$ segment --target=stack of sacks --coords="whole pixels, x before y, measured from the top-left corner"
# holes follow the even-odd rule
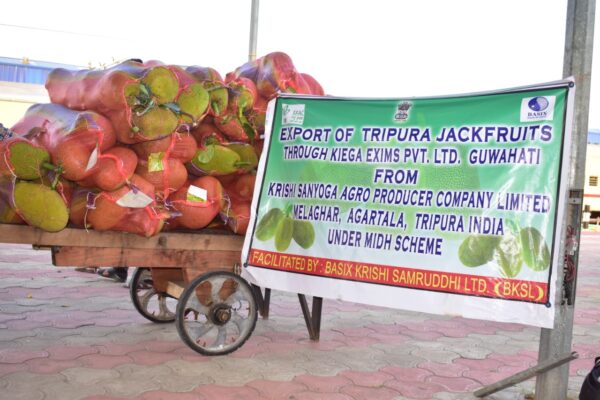
[[[312,77],[296,72],[290,58],[283,53],[272,53],[246,64],[227,74],[225,80],[212,68],[193,66],[184,68],[155,61],[146,63],[130,60],[103,71],[85,70],[74,72],[58,68],[49,75],[46,85],[52,104],[34,104],[12,129],[17,136],[1,143],[0,151],[0,223],[25,223],[50,231],[59,231],[69,224],[74,227],[99,230],[118,230],[151,237],[164,229],[201,229],[210,226],[223,226],[238,234],[244,234],[247,228],[258,160],[261,151],[267,102],[281,92],[323,94],[321,87]]]

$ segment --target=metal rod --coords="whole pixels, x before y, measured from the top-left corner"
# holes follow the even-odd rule
[[[312,315],[313,329],[314,333],[311,339],[314,341],[319,341],[320,337],[321,317],[322,311],[322,307],[323,299],[320,297],[313,297],[312,306]]]
[[[320,297],[313,297],[312,304],[312,315],[309,309],[305,294],[298,293],[298,296],[301,307],[309,335],[310,339],[314,341],[319,341],[320,337],[320,331],[322,308],[322,303],[323,299]]]
[[[313,325],[311,315],[309,310],[305,295],[300,293],[298,293],[298,297],[305,321],[306,326],[309,333],[309,336],[312,341],[314,336],[314,332]]]
[[[265,288],[265,294],[263,298],[262,289],[258,286],[252,283],[252,288],[254,292],[255,298],[257,302],[258,310],[261,316],[265,320],[269,318],[270,296],[271,288]]]
[[[269,318],[270,302],[271,289],[269,288],[265,288],[265,291],[263,305],[263,309],[262,316],[265,320]]]
[[[248,61],[252,61],[256,59],[257,45],[258,23],[259,4],[259,0],[252,0],[251,9],[250,33],[249,44],[249,48]]]
[[[547,360],[535,366],[490,385],[481,388],[474,392],[474,395],[478,397],[483,397],[519,383],[541,373],[548,371],[573,360],[574,359],[578,358],[578,353],[572,351],[571,353],[565,354],[557,358],[558,359]]]

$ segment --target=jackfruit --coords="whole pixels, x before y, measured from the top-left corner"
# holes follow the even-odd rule
[[[68,222],[69,214],[68,209],[63,199],[58,192],[43,184],[24,181],[20,181],[15,184],[14,195],[14,201],[15,209],[24,220],[30,225],[49,232],[57,232],[65,228]]]

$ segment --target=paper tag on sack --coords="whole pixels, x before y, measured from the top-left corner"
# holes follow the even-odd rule
[[[148,157],[148,172],[159,172],[164,170],[164,161],[165,153],[163,152],[157,152],[155,153],[151,153]]]
[[[133,208],[143,208],[151,204],[154,200],[150,197],[141,191],[137,190],[137,191],[130,190],[124,195],[116,202],[119,206]]]
[[[207,191],[208,190],[192,185],[190,185],[188,189],[187,194],[186,200],[188,201],[195,202],[206,202],[208,198]]]
[[[99,149],[97,145],[91,154],[86,167],[85,172],[89,171],[90,170],[97,164],[98,159],[98,155]]]

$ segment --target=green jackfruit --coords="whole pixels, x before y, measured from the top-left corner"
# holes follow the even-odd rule
[[[503,276],[510,278],[516,277],[520,272],[523,262],[521,243],[518,237],[509,232],[502,237],[502,239],[496,248],[495,256],[495,260]]]
[[[284,214],[282,210],[278,208],[274,208],[270,210],[262,217],[257,226],[255,234],[256,238],[262,241],[268,240],[274,237],[278,225],[280,221],[284,216]]]
[[[277,251],[282,252],[286,250],[289,246],[291,242],[293,234],[294,226],[294,220],[288,216],[284,216],[279,222],[276,229],[275,234],[275,247]]]
[[[43,148],[35,146],[25,141],[18,141],[9,145],[9,161],[13,168],[13,172],[19,179],[31,180],[38,179],[44,173],[42,164],[50,162],[50,156],[47,150]]]
[[[535,271],[542,271],[547,269],[550,265],[550,252],[541,233],[536,229],[532,227],[521,229],[520,234],[519,234],[522,247],[523,260],[528,267]]]
[[[459,258],[463,265],[470,267],[477,267],[485,264],[493,259],[496,248],[500,242],[501,237],[495,236],[471,234],[462,242],[459,248],[458,253]]]
[[[179,91],[179,82],[174,72],[167,68],[161,66],[157,66],[149,70],[141,80],[149,89],[152,95],[159,104],[173,102]]]
[[[315,238],[315,234],[313,226],[310,221],[300,220],[294,220],[293,233],[293,238],[302,248],[307,249],[313,245]]]
[[[179,124],[179,117],[169,109],[159,106],[150,108],[148,111],[140,115],[134,112],[132,119],[133,124],[141,134],[150,139],[157,139],[168,135],[174,132]]]
[[[221,83],[217,82],[205,81],[203,84],[205,88],[209,93],[210,99],[210,105],[213,115],[218,116],[222,114],[226,111],[229,99],[229,95],[227,87]]]
[[[233,150],[221,145],[212,144],[198,150],[191,161],[193,165],[207,174],[216,176],[229,174],[239,171],[240,156]]]
[[[247,143],[230,143],[226,147],[236,152],[240,157],[240,165],[244,164],[243,165],[242,169],[249,171],[255,170],[258,165],[258,157],[255,150],[253,146]]]
[[[68,209],[63,199],[60,194],[43,184],[24,181],[16,182],[14,193],[14,204],[17,211],[26,222],[30,225],[49,232],[57,232],[65,228],[68,222],[69,214]]]
[[[207,110],[209,103],[209,94],[202,84],[196,83],[189,86],[181,92],[177,100],[177,103],[182,113],[182,119],[188,123],[196,122]]]

